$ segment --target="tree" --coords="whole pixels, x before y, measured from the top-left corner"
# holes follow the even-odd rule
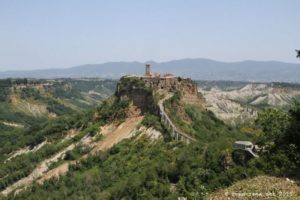
[[[259,113],[256,122],[262,130],[264,134],[260,137],[260,142],[264,144],[269,143],[278,142],[282,137],[285,130],[289,127],[289,123],[290,119],[289,120],[289,115],[283,111],[278,109],[268,108],[261,112]]]
[[[273,144],[268,146],[268,152],[264,154],[265,163],[267,163],[267,167],[266,170],[275,174],[282,175],[288,175],[296,177],[300,177],[300,171],[299,173],[300,163],[300,146],[299,142],[300,138],[300,102],[296,101],[292,106],[288,113],[282,111],[277,109],[266,109],[264,112],[260,113],[256,122],[263,131],[263,133],[259,139],[262,144]]]
[[[299,153],[300,149],[300,143],[299,145],[300,137],[300,101],[296,101],[292,106],[289,112],[290,116],[291,116],[291,120],[289,128],[286,133],[285,136],[284,140],[289,144],[290,144],[296,148]],[[300,152],[299,154],[299,160],[300,158]]]
[[[300,59],[300,50],[296,50],[297,54],[297,56],[296,57]]]

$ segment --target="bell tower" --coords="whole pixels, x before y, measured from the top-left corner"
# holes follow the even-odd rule
[[[151,76],[150,68],[150,64],[146,64],[145,67],[145,76]]]

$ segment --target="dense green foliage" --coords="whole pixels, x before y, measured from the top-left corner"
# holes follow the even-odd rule
[[[80,124],[85,117],[75,114],[77,107],[75,107],[80,100],[85,98],[86,94],[90,91],[94,91],[96,96],[91,101],[91,105],[84,104],[80,104],[80,109],[84,109],[88,108],[93,104],[98,104],[115,89],[116,81],[111,80],[91,79],[66,79],[50,80],[6,79],[0,81],[0,125],[1,129],[0,134],[0,162],[6,158],[7,154],[18,149],[27,146],[34,146],[47,138],[51,139],[60,137],[57,135],[64,135],[67,129],[74,127],[79,128],[76,124]],[[46,107],[48,113],[41,113],[34,108],[26,107],[27,104],[31,104]],[[62,117],[55,119],[49,119],[48,112]],[[12,103],[10,97],[17,99],[18,103]],[[89,98],[95,95],[91,94]],[[20,126],[14,126],[15,123]],[[75,104],[70,103],[72,100]],[[11,122],[11,126],[7,125]]]
[[[193,122],[187,127],[190,134],[194,133],[200,141],[187,146],[180,142],[173,141],[167,142],[151,142],[145,138],[139,139],[138,141],[132,140],[125,141],[115,146],[109,151],[96,156],[91,156],[77,165],[72,167],[68,174],[59,180],[54,180],[48,181],[42,186],[35,185],[28,191],[20,194],[16,199],[39,199],[43,198],[58,199],[62,198],[83,199],[118,199],[122,198],[129,199],[173,199],[181,196],[185,196],[189,198],[201,199],[207,192],[229,185],[233,182],[256,174],[256,169],[249,167],[237,165],[230,160],[230,149],[234,140],[245,137],[215,118],[213,114],[196,107],[185,105],[184,109]],[[108,101],[101,106],[98,112],[107,114],[101,114],[97,118],[107,122],[111,120],[111,114],[125,108],[127,104],[119,100],[115,99],[114,101]],[[148,113],[143,120],[142,124],[148,127],[153,127],[159,130],[165,129],[157,116]],[[173,108],[179,109],[181,95],[177,92],[172,99],[167,103],[172,103]],[[76,159],[76,153],[70,153],[67,159]],[[52,193],[50,197],[46,194]],[[185,128],[180,124],[180,128]],[[209,128],[213,129],[210,133]]]
[[[0,80],[0,102],[2,102],[6,101],[7,97],[9,93],[9,91],[12,85],[12,80],[10,79],[3,79],[5,80]]]
[[[146,92],[150,92],[151,94],[151,90],[145,87],[145,83],[140,78],[136,77],[122,77],[119,82],[117,86],[117,88],[116,95],[118,96],[124,94],[129,94],[134,90],[140,89]]]
[[[94,113],[71,114],[65,115],[70,109],[61,104],[55,99],[51,98],[51,90],[59,88],[61,82],[56,82],[58,86],[48,86],[42,90],[35,87],[35,86],[46,82],[42,81],[28,81],[27,79],[17,80],[8,80],[0,80],[1,91],[0,113],[0,126],[1,130],[0,135],[1,138],[0,143],[0,188],[3,189],[9,185],[23,177],[27,176],[37,165],[41,161],[51,156],[86,135],[93,136],[100,125],[105,119],[97,123],[90,124]],[[49,120],[45,117],[38,117],[29,115],[21,110],[17,110],[14,106],[10,104],[9,95],[14,95],[23,100],[33,101],[46,104],[48,111],[62,116],[55,119]],[[18,149],[26,147],[32,148],[46,140],[48,143],[37,151],[21,155],[14,158],[9,161],[3,162]],[[99,108],[101,114],[109,116],[109,113],[105,113],[107,110],[115,112],[123,113],[120,108],[124,109],[129,104],[119,101],[111,104],[114,109],[105,109],[105,104]],[[97,87],[98,81],[74,81],[77,89],[77,94],[84,91],[79,89],[91,89]],[[63,142],[59,142],[67,133],[71,129],[81,129],[82,132],[71,140]],[[7,122],[20,123],[25,128],[9,126],[1,123],[1,120]],[[86,153],[86,151],[76,151],[68,152],[69,157],[75,156],[82,153]],[[104,81],[100,87],[102,89],[106,87],[107,83],[114,87],[114,81]],[[71,92],[67,98],[73,98]],[[106,92],[111,92],[108,88]],[[98,90],[100,93],[102,90]]]
[[[18,148],[26,146],[30,146],[32,147],[40,143],[46,139],[46,138],[51,141],[61,138],[61,136],[65,135],[68,130],[72,128],[79,128],[85,119],[81,115],[75,114],[73,115],[66,115],[49,121],[44,123],[38,124],[34,126],[21,130],[17,129],[13,132],[10,128],[6,128],[7,132],[1,132],[1,138],[4,138],[0,142],[1,146],[0,147],[0,152],[3,156],[3,154],[7,154]]]
[[[73,105],[74,105],[79,109],[83,109],[90,108],[96,105],[108,97],[112,94],[116,87],[117,82],[113,80],[93,79],[62,79],[57,81],[53,82],[53,86],[49,87],[47,91],[57,98],[65,99]],[[89,102],[87,103],[84,102]]]
[[[258,140],[264,148],[262,156],[257,162],[260,166],[262,165],[264,170],[268,173],[282,176],[287,176],[296,177],[300,178],[300,135],[300,102],[295,102],[288,113],[284,113],[284,112],[277,109],[267,109],[262,113],[259,116],[257,123],[263,130],[262,134],[258,136]]]
[[[278,145],[273,142],[277,142],[282,135],[281,135],[285,129],[286,130],[289,125],[290,121],[289,114],[281,110],[272,108],[268,108],[261,112],[259,113],[256,122],[259,128],[261,128],[264,133],[257,139],[260,139],[259,144],[264,145],[270,144],[276,145]]]
[[[231,146],[235,140],[252,140],[257,142],[263,149],[260,158],[248,163],[248,165],[255,169],[255,171],[263,171],[266,173],[295,177],[295,176],[299,177],[300,161],[300,149],[299,145],[300,137],[300,102],[295,102],[288,112],[275,108],[267,108],[260,112],[254,128],[262,130],[256,137],[248,133],[241,134],[239,131],[234,128],[227,126],[221,121],[216,118],[211,112],[189,105],[185,105],[183,110],[179,100],[175,100],[179,98],[176,96],[165,104],[168,110],[172,119],[183,131],[192,135],[205,143],[209,143],[217,148],[225,149]],[[249,160],[246,155],[242,152],[240,159],[246,161],[239,164],[244,164]],[[190,119],[187,123],[179,116]]]
[[[118,98],[114,98],[103,102],[103,103],[97,110],[99,114],[98,118],[102,120],[106,123],[119,120],[119,121],[123,121],[126,117],[127,111],[128,111],[128,107],[130,102],[127,100],[122,100]]]
[[[290,176],[299,176],[300,160],[300,103],[295,103],[288,113],[277,109],[266,109],[260,114],[255,126],[260,134],[242,133],[237,129],[227,125],[220,120],[211,112],[206,110],[201,107],[185,104],[181,100],[181,92],[176,92],[173,97],[165,102],[166,111],[176,126],[181,130],[197,139],[197,142],[187,145],[179,141],[170,140],[170,134],[157,115],[151,110],[145,114],[142,124],[147,127],[152,127],[162,132],[165,139],[154,141],[143,136],[125,140],[106,151],[79,161],[77,165],[72,165],[66,176],[46,181],[43,185],[35,184],[24,191],[15,196],[11,194],[7,199],[119,199],[178,199],[178,197],[186,197],[190,199],[202,199],[205,194],[230,185],[236,181],[263,173]],[[0,133],[4,140],[0,142],[0,155],[6,155],[0,161],[4,160],[10,152],[20,147],[29,146],[33,147],[46,140],[50,142],[37,151],[13,158],[10,162],[0,164],[0,190],[23,177],[28,175],[40,162],[86,136],[96,136],[101,125],[112,122],[121,122],[126,118],[131,99],[121,98],[121,93],[127,93],[135,89],[143,90],[144,86],[139,79],[124,79],[124,85],[119,86],[116,96],[109,98],[99,107],[88,112],[80,113],[70,113],[37,125],[29,127],[24,132],[18,129],[10,136],[8,127],[0,124],[6,134]],[[235,140],[251,140],[255,141],[264,148],[258,159],[251,159],[247,153],[242,151],[233,151],[232,147]],[[65,157],[49,167],[52,168],[70,160],[77,160],[91,150],[87,146],[78,145],[75,149],[67,152]],[[81,132],[71,139],[60,142],[70,129],[76,129]],[[28,95],[32,98],[41,98],[33,92]],[[144,90],[151,95],[152,91]]]
[[[37,145],[46,140],[52,143],[47,144],[37,151],[22,155],[23,156],[18,156],[9,161],[4,164],[0,164],[0,188],[3,189],[12,183],[18,180],[23,177],[27,176],[36,167],[38,163],[47,158],[53,155],[64,148],[80,139],[85,135],[89,134],[88,123],[91,119],[88,117],[78,117],[79,115],[73,116],[66,116],[56,119],[45,124],[40,127],[36,130],[30,129],[31,131],[21,137],[16,136],[15,138],[16,144],[9,143],[9,141],[6,141],[5,145],[0,148],[2,156],[10,152],[18,147],[25,146],[29,146],[33,147]],[[80,134],[70,140],[63,142],[59,141],[66,135],[68,130],[74,128],[78,128],[80,127],[84,129]]]
[[[165,106],[173,123],[184,132],[204,142],[211,142],[219,140],[228,144],[226,145],[230,147],[235,138],[239,138],[240,140],[249,138],[250,135],[246,135],[241,133],[237,130],[225,124],[220,120],[210,111],[208,111],[200,107],[195,106],[181,103],[180,101],[181,95],[179,92],[176,92],[174,96],[165,102]]]
[[[91,111],[80,114],[65,115],[54,119],[40,125],[32,127],[27,130],[29,132],[23,132],[19,135],[12,135],[12,138],[8,133],[7,137],[10,137],[11,141],[7,138],[3,139],[4,145],[0,149],[1,155],[7,155],[2,158],[3,160],[9,156],[7,154],[20,147],[29,146],[32,148],[37,145],[46,140],[51,144],[47,144],[37,151],[22,155],[23,156],[18,156],[0,166],[0,189],[3,189],[18,180],[30,174],[39,162],[53,155],[73,143],[78,141],[85,136],[94,136],[102,124],[107,123],[113,120],[121,120],[125,118],[128,105],[128,101],[123,101],[119,99],[115,99],[109,103],[108,100],[100,106],[96,111]],[[88,149],[76,148],[75,150],[67,153],[66,159],[70,160],[78,158],[79,156],[88,152]],[[77,135],[71,139],[66,141],[60,142],[61,140],[71,129],[81,130],[80,134]],[[96,115],[101,117],[95,117]],[[9,176],[5,175],[9,174]]]
[[[221,186],[226,186],[234,181],[242,178],[252,172],[237,166],[225,172],[221,164],[222,159],[222,155],[215,155],[214,151],[206,150],[204,147],[197,144],[187,146],[177,142],[166,143],[162,142],[151,143],[148,139],[143,138],[135,142],[128,140],[120,143],[108,151],[95,156],[91,156],[86,160],[72,167],[66,176],[62,177],[58,180],[52,180],[48,181],[42,186],[35,185],[27,191],[22,193],[16,197],[11,197],[11,199],[63,199],[67,198],[74,199],[174,199],[181,196],[185,196],[191,199],[201,199],[205,193],[215,189]]]
[[[66,152],[64,159],[65,160],[76,160],[78,159],[83,155],[87,153],[91,150],[90,147],[82,145],[79,145],[74,148],[76,149],[71,150]]]
[[[163,127],[158,116],[147,113],[144,117],[143,122],[142,120],[142,125],[144,125],[146,127],[152,127],[162,132],[163,132]]]

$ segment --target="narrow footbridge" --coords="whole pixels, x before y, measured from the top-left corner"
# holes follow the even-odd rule
[[[180,140],[188,144],[192,142],[196,142],[196,139],[178,130],[171,120],[170,119],[166,113],[164,109],[163,102],[169,98],[165,98],[161,100],[160,100],[158,104],[159,108],[159,110],[162,122],[171,130],[171,136],[176,140]]]

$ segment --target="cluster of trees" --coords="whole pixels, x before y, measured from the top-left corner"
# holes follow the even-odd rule
[[[79,145],[74,148],[76,149],[71,150],[66,152],[66,154],[64,158],[64,160],[76,160],[78,159],[83,155],[89,152],[92,149],[88,146],[84,145]]]
[[[35,184],[27,190],[16,195],[7,196],[8,199],[63,199],[67,198],[74,199],[176,199],[182,196],[192,199],[202,199],[206,193],[231,185],[233,182],[260,174],[268,173],[270,174],[299,177],[300,159],[300,103],[295,103],[289,112],[269,108],[260,113],[253,129],[259,129],[258,134],[242,133],[237,129],[227,125],[215,117],[213,113],[197,106],[186,105],[181,102],[181,93],[177,91],[172,98],[165,102],[165,107],[175,125],[186,133],[195,137],[199,141],[186,146],[180,141],[169,140],[153,142],[145,137],[141,137],[131,140],[126,140],[116,145],[108,151],[91,156],[75,165],[72,165],[67,175],[60,178],[47,181],[42,185]],[[117,120],[121,121],[125,119],[130,101],[119,98],[115,96],[107,100],[98,109],[83,114],[67,115],[56,120],[51,121],[31,132],[30,137],[25,134],[21,140],[25,140],[27,144],[36,145],[46,138],[53,142],[35,153],[17,157],[10,162],[0,166],[0,189],[4,188],[13,182],[29,174],[36,165],[42,160],[81,138],[86,135],[94,136],[97,132],[100,125]],[[259,158],[237,162],[242,158],[232,159],[232,146],[235,140],[252,140],[264,148]],[[142,124],[147,127],[153,127],[165,133],[169,132],[152,111],[145,115]],[[89,149],[79,146],[72,151],[67,152],[66,160],[75,160],[82,155],[87,153]],[[119,92],[128,90],[136,84],[143,89],[143,83],[137,79],[132,80],[124,79],[124,84],[119,88]],[[66,133],[71,128],[81,129],[81,133],[70,141],[58,142]],[[163,137],[170,137],[167,133]]]
[[[187,146],[180,142],[176,141],[154,143],[143,137],[137,140],[128,140],[116,145],[107,152],[103,152],[95,156],[90,156],[78,164],[73,166],[66,176],[46,182],[43,186],[35,185],[29,190],[20,194],[16,197],[9,197],[19,199],[39,199],[43,198],[58,199],[62,198],[83,199],[153,199],[157,198],[164,199],[172,199],[184,196],[190,199],[202,199],[206,193],[229,185],[238,180],[255,175],[257,172],[255,165],[239,165],[230,160],[230,149],[234,141],[238,138],[245,137],[243,134],[227,126],[219,120],[211,113],[194,106],[180,104],[181,93],[176,93],[172,99],[166,103],[166,107],[169,107],[169,112],[176,111],[172,115],[178,126],[190,134],[194,134],[200,141]],[[104,123],[110,122],[112,114],[126,108],[129,104],[118,99],[112,99],[102,105],[98,110],[98,115],[97,120],[103,120]],[[160,122],[159,118],[152,114],[146,114],[142,124],[148,127],[153,127],[159,130],[165,131],[165,127]],[[183,111],[191,120],[187,127],[183,126],[176,117],[181,116],[176,114],[178,110]],[[70,159],[74,159],[75,153],[70,153]],[[51,192],[51,196],[47,195]]]
[[[277,108],[265,108],[259,113],[258,118],[252,128],[253,131],[241,133],[237,128],[231,127],[226,125],[221,121],[215,117],[213,113],[191,105],[184,105],[178,100],[180,95],[173,95],[175,96],[165,103],[165,106],[173,122],[181,129],[185,132],[192,135],[207,144],[212,145],[221,149],[230,149],[235,140],[249,140],[254,142],[263,148],[259,159],[251,160],[246,166],[253,169],[258,173],[266,173],[274,175],[284,176],[299,177],[300,161],[300,101],[295,101],[290,108],[289,111]],[[244,165],[246,162],[235,161]],[[248,157],[248,156],[242,155],[242,157]]]
[[[96,111],[80,113],[79,114],[56,99],[51,97],[56,93],[54,91],[61,89],[63,85],[67,83],[71,84],[74,89],[76,94],[89,89],[94,89],[99,92],[104,91],[108,94],[112,93],[112,88],[116,86],[116,81],[106,80],[73,80],[69,79],[64,81],[57,80],[53,81],[54,84],[43,88],[46,90],[41,90],[31,87],[19,88],[12,90],[13,85],[37,83],[35,84],[48,83],[48,81],[40,80],[14,79],[5,79],[0,81],[0,130],[0,162],[2,162],[9,156],[8,154],[20,148],[28,146],[34,147],[46,139],[53,141],[56,141],[60,138],[71,128],[79,128],[89,120],[86,120]],[[15,108],[7,99],[7,98],[11,91],[14,91],[17,96],[22,99],[32,100],[42,104],[47,105],[47,110],[58,115],[58,118],[49,120],[47,116],[33,116]],[[15,123],[21,126],[9,126],[1,122],[6,122]],[[72,95],[67,98],[74,98]],[[117,105],[115,109],[119,109]]]
[[[122,100],[119,98],[113,97],[103,102],[101,106],[98,108],[97,109],[98,114],[97,119],[102,121],[105,123],[107,123],[115,121],[123,121],[126,117],[130,102],[129,100]]]
[[[87,129],[89,118],[76,115],[71,116],[64,116],[54,120],[52,120],[40,126],[32,127],[25,131],[19,134],[12,135],[11,132],[7,132],[5,137],[0,141],[4,144],[0,148],[0,154],[7,156],[3,156],[1,162],[3,162],[0,166],[0,189],[3,189],[20,179],[30,174],[37,165],[43,160],[53,155],[64,148],[65,148],[72,143],[78,140],[90,132],[84,130],[78,135],[70,140],[63,142],[59,142],[67,133],[69,129],[75,128],[79,129],[80,127]],[[22,155],[14,158],[9,161],[4,163],[4,160],[8,157],[8,153],[23,147],[29,146],[32,148],[46,140],[52,143],[47,144],[37,151]]]
[[[164,132],[164,128],[160,122],[160,118],[158,116],[148,113],[147,114],[146,113],[142,122],[142,125],[146,126],[144,127],[149,127],[150,129],[150,127],[154,128],[159,131],[162,132]]]
[[[0,153],[2,160],[0,160],[2,163],[8,156],[8,154],[20,148],[28,146],[32,148],[46,140],[50,142],[37,151],[19,156],[15,157],[10,161],[0,165],[0,189],[3,189],[20,179],[30,174],[35,167],[43,160],[53,155],[64,148],[65,148],[72,143],[76,142],[86,135],[93,136],[99,131],[101,124],[107,123],[113,120],[121,120],[125,118],[129,102],[118,99],[114,99],[111,103],[107,102],[103,104],[98,108],[84,113],[75,113],[67,114],[40,124],[28,128],[14,134],[10,131],[0,133],[0,136],[3,136],[0,141],[3,144],[0,148]],[[81,155],[87,153],[90,149],[78,147],[73,151],[67,152],[67,159],[75,159]],[[61,139],[67,134],[70,129],[76,129],[82,131],[78,135],[67,141],[61,142]]]
[[[57,99],[49,97],[46,95],[42,95],[39,90],[38,90],[34,88],[23,88],[20,90],[20,94],[19,94],[21,99],[32,99],[41,103],[45,103],[43,104],[47,105],[47,110],[58,115],[62,115],[73,111],[72,109],[58,102]]]
[[[65,99],[69,101],[73,104],[77,106],[81,109],[87,109],[91,108],[95,106],[95,102],[100,101],[102,101],[109,96],[112,95],[114,90],[115,90],[117,81],[113,80],[106,80],[90,79],[86,80],[68,79],[61,79],[63,80],[59,80],[55,81],[51,87],[47,88],[47,91],[57,98]],[[90,101],[91,105],[86,104],[82,103],[81,103],[80,99],[86,101],[85,97],[82,92],[90,92],[88,91],[92,91],[96,94],[92,95],[91,95],[95,101]]]
[[[295,102],[292,106],[288,112],[281,110],[273,108],[266,109],[259,114],[256,124],[262,131],[256,138],[258,144],[264,148],[264,152],[261,157],[257,162],[259,166],[263,166],[264,171],[268,173],[275,174],[281,176],[287,176],[296,177],[300,178],[300,134],[300,102]]]
[[[9,93],[9,89],[11,88],[12,84],[12,80],[10,79],[2,79],[4,80],[0,80],[0,102],[2,102],[6,101],[7,97]]]
[[[118,83],[117,86],[116,96],[124,94],[129,94],[135,89],[139,89],[146,90],[145,83],[140,78],[136,77],[122,77]],[[149,91],[151,92],[150,89]]]
[[[22,137],[28,133],[30,128],[39,126],[44,123],[48,120],[47,116],[34,116],[21,110],[23,105],[18,105],[12,104],[9,100],[8,96],[11,95],[18,96],[16,97],[30,102],[33,101],[39,104],[43,104],[47,106],[48,111],[54,113],[58,115],[62,115],[71,112],[72,110],[47,95],[43,94],[38,90],[34,88],[24,88],[12,89],[15,84],[24,84],[31,83],[26,79],[18,79],[14,80],[10,79],[6,79],[4,80],[0,80],[0,121],[15,123],[25,127],[22,131],[21,128],[11,126],[3,127],[3,128],[0,134],[2,139],[0,143],[6,143],[10,142],[11,145],[7,144],[4,148],[11,149],[10,145],[11,146],[19,146],[15,143],[24,143],[24,138],[19,141],[13,141],[20,139],[19,136]],[[37,80],[36,83],[40,83]],[[14,138],[17,136],[15,140]]]
[[[184,132],[202,141],[207,142],[211,142],[219,140],[219,139],[224,142],[228,140],[228,146],[232,146],[231,145],[235,138],[245,139],[249,139],[251,136],[251,134],[246,134],[242,133],[237,129],[227,125],[222,121],[217,118],[212,112],[205,109],[201,107],[187,104],[185,104],[179,100],[182,98],[180,92],[176,92],[174,96],[165,102],[165,107],[168,114],[174,124],[180,129]]]
[[[168,143],[160,142],[154,143],[143,137],[137,140],[127,140],[115,145],[112,149],[94,156],[90,156],[76,165],[72,166],[70,170],[66,176],[48,181],[43,186],[35,185],[27,191],[23,192],[16,196],[12,196],[7,199],[62,199],[66,198],[77,199],[176,199],[182,195],[191,199],[201,199],[206,193],[221,187],[227,186],[234,181],[244,178],[245,174],[252,172],[238,166],[225,170],[222,164],[223,155],[217,153],[212,149],[207,149],[202,145],[197,143],[187,146],[179,142],[173,141]]]

